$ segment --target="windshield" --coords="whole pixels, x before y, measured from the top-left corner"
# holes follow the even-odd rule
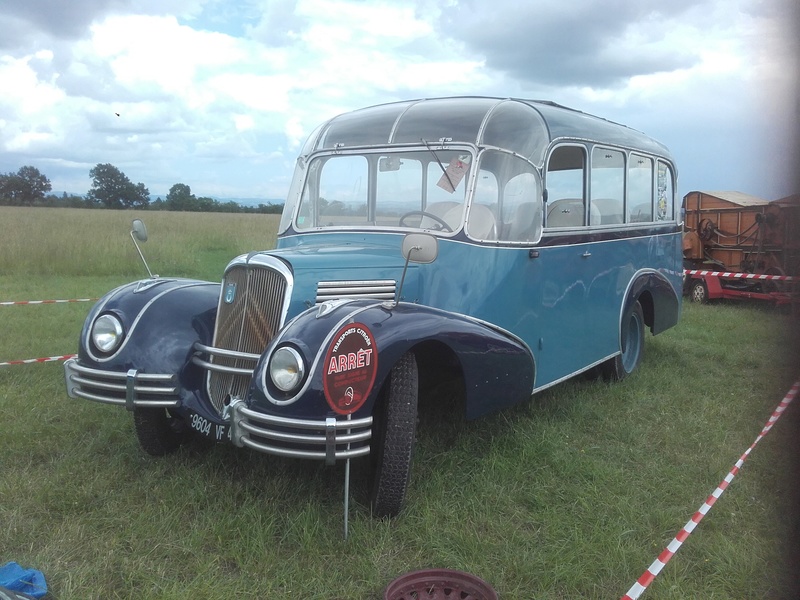
[[[318,155],[299,168],[298,176],[306,175],[295,223],[296,229],[339,228],[423,229],[447,236],[462,229],[473,240],[527,243],[538,241],[541,233],[541,192],[540,177],[531,163],[509,152],[493,149],[482,150],[477,161],[469,148],[454,149],[431,146],[424,149],[386,151],[382,152]]]
[[[307,180],[301,199],[296,223],[298,229],[347,226],[360,227],[397,227],[418,228],[449,232],[456,230],[460,227],[464,211],[468,175],[473,157],[468,150],[432,149],[386,153],[337,155],[316,157],[309,163]]]

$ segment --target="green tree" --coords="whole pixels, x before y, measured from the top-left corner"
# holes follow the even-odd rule
[[[51,181],[36,168],[32,166],[23,166],[15,173],[10,173],[6,175],[0,175],[0,203],[19,206],[24,205],[32,206],[36,202],[41,202],[44,198],[46,193],[52,190]]]
[[[93,180],[92,186],[86,197],[94,205],[109,208],[147,208],[149,204],[149,191],[143,183],[133,184],[129,178],[116,167],[110,164],[98,164],[89,172]]]
[[[188,211],[197,210],[195,207],[196,200],[195,196],[191,193],[191,187],[182,183],[175,183],[170,189],[165,200],[165,209],[172,211]]]

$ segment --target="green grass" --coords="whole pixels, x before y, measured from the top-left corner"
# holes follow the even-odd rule
[[[121,409],[70,399],[65,394],[61,363],[0,367],[0,402],[4,417],[0,446],[0,558],[44,571],[54,599],[212,599],[240,594],[252,598],[377,599],[390,580],[410,570],[432,567],[460,568],[488,580],[503,599],[619,598],[679,531],[747,449],[799,373],[790,341],[797,324],[790,315],[748,303],[686,306],[680,326],[647,341],[645,358],[638,373],[619,385],[577,378],[537,395],[531,402],[471,423],[450,417],[451,402],[444,387],[437,405],[423,408],[407,509],[393,521],[375,521],[368,515],[363,465],[354,461],[349,540],[342,536],[343,468],[271,457],[222,445],[206,452],[188,448],[161,460],[148,457],[137,448],[130,415]],[[800,409],[794,404],[755,449],[731,485],[642,598],[794,598],[798,583],[795,558],[798,545],[796,463]],[[127,236],[132,213],[10,209],[0,211],[0,301],[95,296],[144,272]],[[244,221],[220,222],[217,215],[193,215],[182,230],[184,215],[144,214],[152,238],[142,247],[155,272],[218,279],[229,257],[258,245],[260,234],[273,245],[275,221],[236,236]],[[0,307],[0,361],[74,352],[87,304]],[[56,255],[36,248],[55,224],[113,230],[106,243],[79,229],[58,241]],[[182,244],[203,249],[194,257],[182,256]],[[39,256],[19,265],[8,254]],[[43,236],[24,235],[22,222]],[[217,241],[192,242],[197,234]]]

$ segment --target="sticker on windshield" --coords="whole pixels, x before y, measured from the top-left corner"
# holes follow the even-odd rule
[[[335,335],[325,357],[323,382],[324,394],[329,405],[336,413],[344,415],[353,413],[361,407],[372,389],[376,377],[378,357],[374,337],[365,324],[354,323],[342,327]]]
[[[467,154],[452,158],[438,182],[437,186],[452,194],[468,171],[470,164],[470,155]]]

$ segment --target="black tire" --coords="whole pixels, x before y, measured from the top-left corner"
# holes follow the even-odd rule
[[[700,304],[704,304],[708,302],[708,291],[705,283],[701,280],[694,280],[690,286],[690,292],[689,294],[691,302]]]
[[[137,438],[142,449],[148,454],[154,456],[163,456],[175,451],[190,439],[191,433],[181,420],[169,414],[167,410],[162,408],[135,408],[133,412],[135,430]]]
[[[634,372],[641,362],[644,354],[644,344],[645,322],[642,307],[637,300],[622,319],[621,336],[622,349],[620,354],[602,364],[600,369],[605,379],[613,381],[621,381]]]
[[[392,368],[390,375],[381,392],[376,412],[376,424],[372,447],[372,467],[370,493],[370,507],[373,516],[378,518],[393,517],[399,513],[403,506],[410,476],[412,453],[414,445],[417,416],[419,378],[415,356],[409,351]]]

